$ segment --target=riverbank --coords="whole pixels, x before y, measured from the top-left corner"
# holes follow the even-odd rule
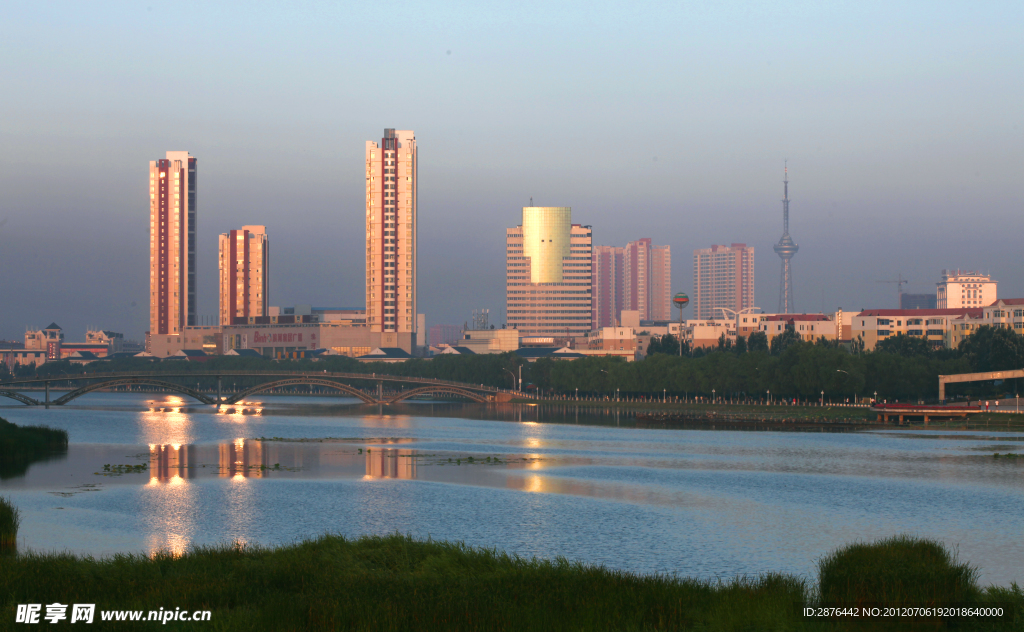
[[[364,537],[356,540],[330,535],[274,549],[240,545],[196,549],[177,557],[125,555],[99,560],[62,554],[27,554],[0,558],[0,595],[5,595],[3,629],[9,626],[18,603],[96,603],[97,630],[105,628],[98,611],[115,610],[160,611],[210,611],[210,625],[219,630],[746,630],[844,630],[843,621],[805,616],[803,608],[818,605],[817,588],[792,575],[772,574],[720,582],[633,574],[565,561],[527,560],[490,550],[472,549],[458,543],[419,541],[404,536]],[[1019,588],[978,588],[968,565],[952,563],[940,545],[898,539],[873,545],[865,553],[872,558],[913,556],[917,575],[905,578],[889,572],[884,588],[865,584],[858,593],[826,594],[830,605],[842,605],[851,599],[872,598],[878,590],[905,591],[888,602],[896,606],[914,598],[941,606],[944,598],[980,606],[998,604],[1017,613],[1017,624],[989,617],[984,630],[1020,630],[1024,617],[1024,595]],[[851,549],[852,555],[838,551],[824,561],[833,580],[820,582],[827,589],[840,577],[845,588],[864,564],[865,551]],[[153,623],[107,622],[112,629],[140,629]],[[945,629],[942,620],[928,616],[929,630]],[[890,629],[903,629],[897,619],[881,620]],[[190,624],[171,620],[168,629],[182,629]]]

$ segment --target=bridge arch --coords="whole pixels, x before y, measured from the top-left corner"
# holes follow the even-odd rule
[[[297,377],[260,384],[233,396],[225,396],[223,404],[233,404],[249,396],[274,388],[295,385],[312,385],[329,387],[357,397],[366,403],[379,403],[376,399],[361,390],[346,384],[321,378],[305,377]]]
[[[388,399],[383,402],[389,404],[396,403],[414,396],[426,394],[452,394],[467,398],[476,402],[485,403],[489,401],[488,396],[466,389],[452,386],[442,385],[429,385],[405,391]]]
[[[133,384],[142,384],[161,388],[189,396],[205,404],[213,405],[217,403],[214,399],[194,389],[170,382],[148,378],[124,378],[102,381],[87,385],[65,394],[51,403],[55,405],[63,405],[77,398],[94,391],[114,386]]]
[[[43,403],[32,398],[15,391],[0,390],[0,397],[5,397],[16,400],[30,406],[37,405],[41,405]]]

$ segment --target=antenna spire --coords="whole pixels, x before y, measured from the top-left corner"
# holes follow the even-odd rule
[[[788,172],[788,171],[788,158],[784,163],[784,176],[783,225],[784,230],[781,240],[773,247],[781,260],[780,290],[779,305],[779,313],[794,313],[792,274],[790,261],[798,250],[797,244],[793,241],[788,232],[789,224]]]

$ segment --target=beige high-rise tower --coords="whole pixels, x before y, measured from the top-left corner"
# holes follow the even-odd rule
[[[196,325],[195,273],[196,269],[196,159],[186,151],[168,151],[164,159],[149,162],[150,223],[150,336],[179,336],[185,327]]]
[[[731,318],[730,312],[738,312],[744,309],[754,307],[754,248],[741,243],[734,243],[730,246],[716,245],[706,249],[694,250],[693,284],[695,308],[694,312],[697,319]]]
[[[244,226],[239,230],[232,230],[219,236],[220,302],[220,313],[219,320],[221,325],[233,325],[240,317],[245,324],[250,317],[268,316],[269,258],[269,244],[265,226]]]
[[[521,226],[506,229],[507,271],[507,325],[517,328],[522,336],[546,336],[566,338],[586,335],[590,330],[592,318],[592,231],[590,227],[571,223],[571,209],[567,207],[524,207]]]
[[[417,148],[414,132],[407,130],[385,129],[381,143],[367,141],[365,149],[366,181],[366,315],[372,343],[380,347],[399,347],[411,353],[416,346],[417,306]]]

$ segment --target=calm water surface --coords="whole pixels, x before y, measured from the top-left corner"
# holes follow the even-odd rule
[[[1021,433],[906,432],[814,433],[635,429],[627,417],[561,408],[415,403],[380,408],[338,398],[274,397],[220,409],[194,405],[176,396],[93,394],[50,411],[0,403],[0,415],[17,424],[44,424],[69,430],[71,442],[67,457],[33,464],[25,476],[0,480],[0,493],[11,497],[24,513],[19,547],[103,555],[119,552],[184,551],[188,546],[233,541],[279,545],[330,531],[347,535],[402,533],[498,548],[528,556],[560,556],[632,571],[715,577],[779,571],[813,576],[815,559],[841,544],[904,532],[942,540],[979,567],[986,583],[1024,582],[1024,459],[993,459],[993,453],[1024,452]],[[147,465],[141,473],[104,473],[103,465]]]

